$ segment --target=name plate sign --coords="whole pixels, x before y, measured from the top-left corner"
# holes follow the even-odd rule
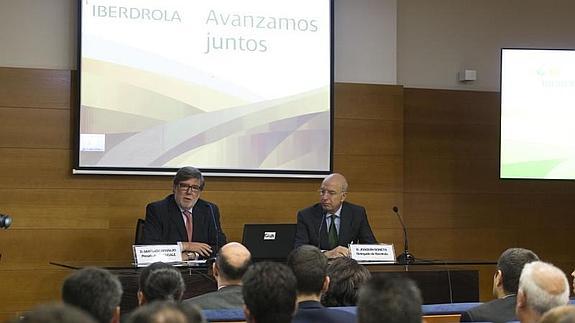
[[[351,244],[349,247],[351,255],[350,257],[359,262],[395,262],[395,255],[394,248],[392,244]]]
[[[182,258],[181,249],[179,245],[134,245],[133,248],[134,258],[137,266],[145,266],[155,262],[162,262],[166,263],[181,262]]]

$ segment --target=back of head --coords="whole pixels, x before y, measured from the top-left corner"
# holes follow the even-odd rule
[[[147,302],[151,302],[157,300],[167,300],[180,301],[185,290],[185,284],[181,273],[176,269],[172,267],[167,268],[162,268],[151,271],[143,286],[142,292]]]
[[[205,323],[206,321],[197,307],[193,305],[184,305],[180,303],[175,303],[171,301],[156,301],[140,307],[129,316],[127,323]]]
[[[272,262],[261,262],[253,265],[247,271],[242,280],[242,292],[245,305],[250,314],[246,317],[248,322],[254,320],[258,323],[286,323],[291,322],[292,316],[295,310],[296,302],[296,279],[293,273],[286,265]]]
[[[230,281],[240,281],[247,270],[251,263],[251,255],[248,249],[240,243],[234,242],[230,242],[222,247],[216,258],[216,265],[219,269],[219,272],[223,279]]]
[[[569,285],[565,274],[558,268],[551,264],[539,261],[535,261],[525,265],[522,271],[519,284],[519,293],[525,298],[527,307],[536,312],[542,314],[555,307],[567,304],[569,300]]]
[[[559,306],[552,309],[546,312],[538,323],[571,323],[575,322],[575,306],[571,305],[562,305],[564,306]]]
[[[420,292],[414,282],[409,279],[398,276],[390,275],[378,275],[371,278],[360,290],[357,310],[359,323],[420,323],[422,320],[422,300]]]
[[[325,306],[355,306],[357,302],[359,288],[371,277],[371,273],[363,266],[359,264],[356,260],[346,257],[339,257],[329,262],[327,268],[327,274],[330,278],[330,283],[328,291],[322,295],[322,304]]]
[[[138,287],[141,292],[151,272],[160,269],[168,268],[172,268],[172,266],[168,264],[161,262],[155,262],[146,267],[145,267],[140,271],[138,279]]]
[[[531,262],[539,260],[538,256],[532,250],[521,248],[509,248],[502,253],[497,264],[497,269],[501,271],[503,288],[506,294],[516,294],[518,290],[519,280],[524,265]]]
[[[71,305],[53,303],[55,304],[46,304],[38,306],[22,315],[21,318],[9,321],[10,323],[14,323],[18,322],[23,323],[96,323],[96,320],[87,313]]]
[[[100,268],[90,267],[86,267],[71,274],[64,282],[62,288],[62,297],[64,302],[78,307],[89,313],[100,323],[109,323],[113,317],[117,307],[119,307],[122,294],[122,287],[118,278],[106,270]]]
[[[287,264],[292,270],[297,280],[297,286],[298,294],[319,294],[321,293],[325,278],[327,275],[327,258],[317,247],[309,245],[303,245],[293,250],[287,257]]]

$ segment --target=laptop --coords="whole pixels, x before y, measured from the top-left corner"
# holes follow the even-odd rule
[[[250,250],[253,261],[260,261],[264,260],[277,261],[285,261],[293,248],[296,230],[296,224],[245,224],[243,232],[242,244]]]

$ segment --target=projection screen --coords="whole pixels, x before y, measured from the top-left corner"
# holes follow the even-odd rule
[[[201,0],[84,0],[79,2],[79,69],[78,106],[79,112],[76,143],[77,157],[74,173],[135,174],[168,174],[185,165],[196,166],[209,175],[291,177],[319,177],[332,171],[333,79],[332,0]]]
[[[510,179],[562,179],[571,180],[575,179],[575,95],[575,50],[547,49],[522,49],[504,48],[501,52],[501,110],[500,177]]]

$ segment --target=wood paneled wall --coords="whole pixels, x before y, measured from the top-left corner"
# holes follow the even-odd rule
[[[556,264],[568,274],[574,269],[575,259],[570,251],[572,228],[575,224],[573,205],[575,194],[575,181],[499,180],[499,126],[500,120],[499,93],[489,92],[455,91],[405,88],[404,93],[404,175],[404,210],[405,222],[410,227],[411,248],[415,255],[422,258],[459,259],[497,259],[501,252],[510,247],[522,247],[532,249],[544,260]],[[482,299],[490,295],[489,275],[493,274],[488,272],[482,275]]]
[[[516,246],[531,248],[545,260],[553,262],[569,273],[575,264],[569,250],[570,231],[575,221],[571,209],[575,188],[573,181],[502,181],[498,179],[499,117],[499,93],[413,89],[391,85],[335,84],[336,94],[334,169],[345,174],[350,183],[349,200],[366,206],[376,237],[383,242],[394,243],[399,251],[403,246],[401,229],[390,209],[395,205],[399,207],[409,228],[412,251],[417,257],[431,259],[496,259],[505,248]],[[72,175],[74,112],[72,108],[75,71],[0,68],[0,213],[8,213],[15,219],[11,229],[0,231],[0,319],[12,316],[37,304],[60,298],[60,284],[69,271],[49,265],[49,261],[81,261],[130,260],[136,218],[144,216],[145,205],[170,193],[171,178],[165,177]],[[230,240],[240,241],[243,223],[274,222],[294,222],[296,211],[319,200],[316,191],[321,180],[290,179],[209,178],[203,197],[220,205],[223,228]],[[481,271],[481,298],[489,299],[492,268]]]
[[[10,214],[15,221],[10,229],[0,231],[0,320],[30,308],[38,303],[59,299],[62,280],[71,272],[49,265],[49,261],[81,261],[130,260],[136,219],[144,216],[145,205],[170,193],[172,179],[168,177],[72,175],[74,125],[76,116],[72,107],[75,71],[0,68],[0,213]],[[353,84],[336,84],[334,170],[345,174],[350,183],[349,200],[366,206],[377,237],[384,242],[401,242],[401,230],[389,211],[393,205],[402,206],[403,177],[403,89],[399,86]],[[222,214],[222,226],[230,241],[241,241],[243,223],[294,222],[296,211],[318,201],[319,179],[282,179],[208,178],[203,197],[218,204]]]

